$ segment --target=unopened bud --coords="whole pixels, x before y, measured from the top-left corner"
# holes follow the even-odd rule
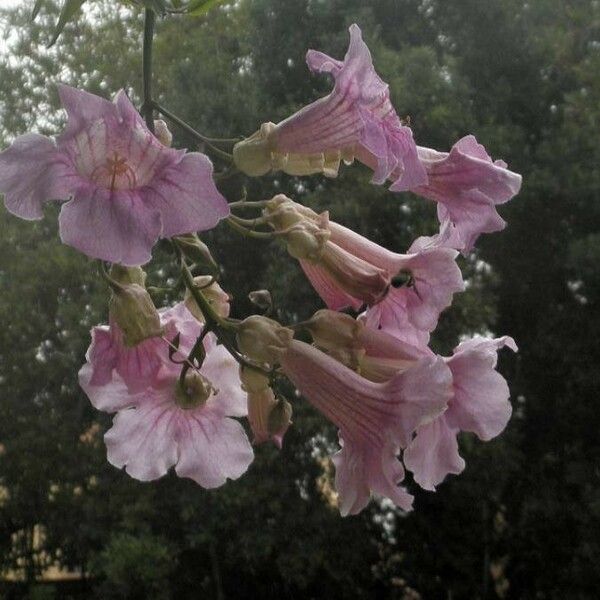
[[[219,316],[224,317],[229,316],[230,311],[229,296],[211,276],[198,276],[193,279],[194,284]],[[185,305],[198,321],[205,322],[205,317],[202,312],[189,289],[185,290],[184,301]]]
[[[271,440],[281,449],[282,440],[291,422],[292,409],[290,404],[285,400],[276,398],[271,388],[268,387],[260,391],[248,394],[248,418],[254,437],[253,443],[258,444]]]
[[[172,143],[173,136],[166,123],[164,120],[159,119],[154,121],[154,134],[161,144],[165,146],[170,147]]]
[[[216,262],[212,256],[208,247],[204,242],[202,242],[196,234],[185,234],[174,238],[178,246],[189,261],[208,267],[211,272],[215,273],[219,273],[219,268]]]
[[[292,422],[292,406],[288,401],[282,398],[279,398],[276,405],[272,409],[268,418],[268,431],[270,436],[279,448],[281,448],[283,437]]]
[[[176,385],[175,396],[177,404],[184,409],[188,409],[195,408],[205,403],[212,394],[216,393],[212,383],[197,371],[189,370],[185,375],[183,383],[178,380]]]
[[[143,287],[145,286],[146,274],[140,266],[132,267],[127,267],[117,264],[113,264],[110,269],[109,275],[111,279],[122,285],[132,284],[136,284]]]
[[[123,333],[124,344],[129,347],[135,346],[148,338],[159,336],[163,333],[159,315],[148,292],[141,286],[135,283],[126,285],[115,286],[109,302],[109,313]]]
[[[257,290],[250,292],[248,296],[250,301],[256,306],[260,309],[264,311],[268,311],[272,309],[273,305],[272,298],[269,290]]]
[[[237,331],[238,346],[241,352],[258,363],[264,363],[272,365],[278,363],[281,356],[287,349],[293,337],[293,331],[266,317],[254,315],[247,318],[239,324]]]

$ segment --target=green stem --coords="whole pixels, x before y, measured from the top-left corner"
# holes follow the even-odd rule
[[[155,23],[156,15],[152,9],[145,9],[143,48],[143,63],[142,67],[143,75],[143,103],[142,110],[148,129],[154,134],[153,106],[152,93],[152,49]]]
[[[259,201],[253,201],[242,200],[229,203],[229,208],[246,208],[244,207],[253,208],[263,208],[267,206],[269,200]]]
[[[211,141],[217,141],[213,138],[209,138],[201,134],[184,121],[154,101],[152,106],[160,113],[176,124],[190,135],[204,143],[211,149],[214,154],[231,163],[234,157],[229,153],[223,151],[212,144]]]
[[[228,339],[224,334],[224,330],[234,332],[237,328],[237,323],[232,320],[220,317],[214,310],[202,293],[194,283],[192,274],[186,262],[183,254],[175,239],[173,242],[180,259],[181,269],[184,283],[201,310],[205,318],[206,322],[205,327],[214,333],[219,341],[240,365],[256,370],[267,375],[271,375],[269,371],[251,362],[244,358]]]
[[[227,218],[226,221],[229,226],[243,235],[247,237],[256,238],[254,239],[270,240],[277,236],[274,232],[261,232],[253,231],[241,225],[231,218]]]

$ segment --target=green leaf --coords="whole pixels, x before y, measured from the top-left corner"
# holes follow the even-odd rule
[[[225,0],[192,0],[188,6],[188,14],[192,16],[199,16],[203,15],[213,8],[225,2]]]
[[[44,0],[36,0],[34,7],[32,11],[31,18],[32,22],[36,18],[44,2]]]
[[[73,17],[78,11],[86,0],[65,0],[51,41],[48,45],[49,48],[54,45],[65,26]]]

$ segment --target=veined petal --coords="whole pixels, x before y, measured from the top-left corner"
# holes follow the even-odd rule
[[[213,488],[223,485],[227,479],[236,479],[246,472],[254,457],[252,447],[241,425],[235,420],[217,415],[212,415],[210,410],[202,409],[202,414],[180,415],[178,426],[178,440],[179,456],[175,470],[179,476],[191,478],[204,488]]]
[[[343,514],[354,514],[366,506],[371,491],[384,495],[406,509],[410,508],[410,497],[397,485],[403,476],[403,469],[396,457],[400,447],[408,445],[415,429],[420,425],[433,419],[444,410],[451,394],[451,375],[440,358],[426,357],[416,362],[415,366],[383,383],[370,382],[312,346],[293,340],[281,361],[283,371],[310,403],[340,428],[343,450],[333,458],[336,465],[336,485],[340,494],[340,508]]]
[[[424,489],[432,491],[443,481],[448,474],[459,474],[464,470],[465,462],[459,455],[457,438],[458,430],[449,427],[445,413],[432,422],[419,427],[415,438],[404,452],[403,459],[405,466],[413,473],[415,481]]]
[[[89,186],[78,190],[73,199],[62,207],[59,220],[61,240],[65,243],[92,257],[128,266],[142,265],[150,260],[152,247],[161,234],[161,218],[158,212],[147,207],[138,192],[122,190],[112,192],[103,188]]]
[[[421,147],[417,148],[419,159],[427,171],[428,177],[428,184],[410,188],[416,193],[439,203],[438,208],[438,215],[442,224],[446,219],[455,225],[460,243],[459,251],[467,252],[471,249],[479,234],[495,232],[504,228],[505,224],[496,211],[495,206],[506,202],[519,192],[522,179],[520,175],[507,169],[503,161],[492,161],[485,149],[473,136],[469,135],[461,139],[454,145],[448,154]],[[402,191],[394,185],[390,188],[395,191]]]
[[[365,449],[352,442],[346,442],[340,435],[340,444],[343,448],[331,458],[336,468],[335,479],[335,486],[339,496],[339,508],[342,516],[353,515],[357,514],[364,509],[370,500],[371,491],[381,496],[388,498],[405,511],[411,510],[413,498],[400,484],[404,478],[404,470],[401,463],[397,457],[399,450],[392,442],[385,443],[385,447],[374,453],[370,448]]]
[[[120,376],[114,376],[106,383],[97,385],[92,383],[92,379],[94,372],[93,366],[89,363],[85,363],[80,370],[78,376],[80,385],[88,397],[95,408],[102,411],[111,413],[143,403],[146,396],[144,392],[131,393]]]
[[[101,97],[67,85],[58,83],[57,87],[60,100],[63,107],[66,110],[68,118],[67,125],[64,132],[58,138],[59,145],[75,135],[88,126],[91,121],[102,119],[118,119],[118,112],[115,105],[111,102]]]
[[[450,425],[459,429],[476,433],[480,439],[487,441],[498,435],[506,426],[512,413],[512,407],[509,400],[509,390],[505,379],[495,370],[498,350],[505,345],[516,352],[517,348],[512,338],[506,336],[495,339],[488,339],[478,336],[460,344],[455,350],[453,356],[446,360],[453,376],[455,394],[448,411],[448,421]]]
[[[171,400],[166,389],[161,394],[152,389],[144,392],[148,397],[146,402],[134,408],[120,411],[113,420],[113,427],[104,435],[108,461],[117,468],[125,467],[128,474],[138,480],[147,481],[156,479],[166,474],[170,467],[176,464],[178,457],[176,434],[177,417],[180,410]]]
[[[5,194],[5,205],[10,212],[21,218],[29,220],[39,219],[43,216],[42,205],[49,200],[66,200],[78,181],[77,175],[69,164],[67,159],[49,138],[37,134],[29,133],[17,138],[10,147],[0,154],[0,192]]]
[[[211,162],[205,155],[198,153],[186,153],[180,161],[162,170],[150,183],[140,190],[147,210],[154,210],[162,215],[162,237],[170,237],[186,233],[211,229],[223,218],[229,215],[229,206],[217,189],[212,178],[213,170]]]
[[[238,363],[222,345],[215,345],[212,350],[208,352],[202,366],[202,373],[212,382],[218,382],[217,393],[209,398],[206,405],[217,414],[240,417],[248,415],[246,395],[241,386]]]
[[[323,267],[318,264],[305,260],[300,260],[299,262],[304,272],[312,285],[328,307],[333,310],[340,310],[349,306],[357,311],[364,303],[363,301],[353,297],[345,292],[339,285],[327,272]]]

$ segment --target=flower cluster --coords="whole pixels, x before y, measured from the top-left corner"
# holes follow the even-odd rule
[[[68,117],[65,131],[55,140],[36,134],[24,134],[0,155],[0,187],[7,209],[23,219],[41,219],[46,201],[64,200],[59,219],[61,240],[97,260],[109,290],[108,325],[96,326],[78,381],[96,409],[117,414],[105,438],[109,462],[140,481],[162,477],[170,468],[209,489],[241,476],[254,459],[247,428],[255,445],[270,441],[281,448],[292,417],[292,404],[279,394],[278,378],[286,377],[314,408],[338,428],[340,449],[333,458],[341,514],[358,514],[368,503],[372,493],[387,497],[404,510],[410,510],[413,498],[401,484],[408,469],[419,486],[432,491],[449,474],[459,474],[466,466],[459,453],[458,433],[471,432],[486,441],[500,434],[511,416],[508,386],[496,369],[497,351],[504,346],[516,351],[513,339],[475,337],[458,344],[451,357],[438,356],[428,344],[441,314],[465,287],[457,261],[459,253],[469,253],[480,234],[498,231],[505,226],[495,207],[517,194],[522,179],[501,161],[493,161],[473,136],[463,137],[447,153],[417,146],[410,127],[397,116],[386,85],[374,70],[371,56],[357,25],[350,27],[350,45],[343,62],[311,50],[306,58],[311,71],[330,74],[335,81],[332,92],[277,124],[264,123],[256,133],[234,145],[232,159],[238,169],[253,178],[277,169],[296,176],[320,173],[336,178],[341,161],[350,164],[355,159],[371,168],[375,185],[391,180],[391,192],[411,191],[438,204],[439,232],[418,239],[403,253],[393,252],[282,194],[268,200],[227,203],[214,184],[212,163],[204,154],[171,149],[172,135],[163,121],[144,121],[122,90],[112,102],[61,84],[58,91]],[[220,286],[220,269],[196,232],[210,229],[225,217],[240,232],[279,240],[299,264],[326,307],[304,322],[287,327],[260,313],[241,320],[230,317],[230,295]],[[151,259],[152,247],[159,238],[168,238],[179,265],[185,293],[181,303],[157,309],[142,266]],[[271,296],[265,290],[252,296],[259,307],[269,310]],[[261,210],[251,221],[231,212],[240,208]],[[311,335],[311,344],[295,338],[299,330]]]

